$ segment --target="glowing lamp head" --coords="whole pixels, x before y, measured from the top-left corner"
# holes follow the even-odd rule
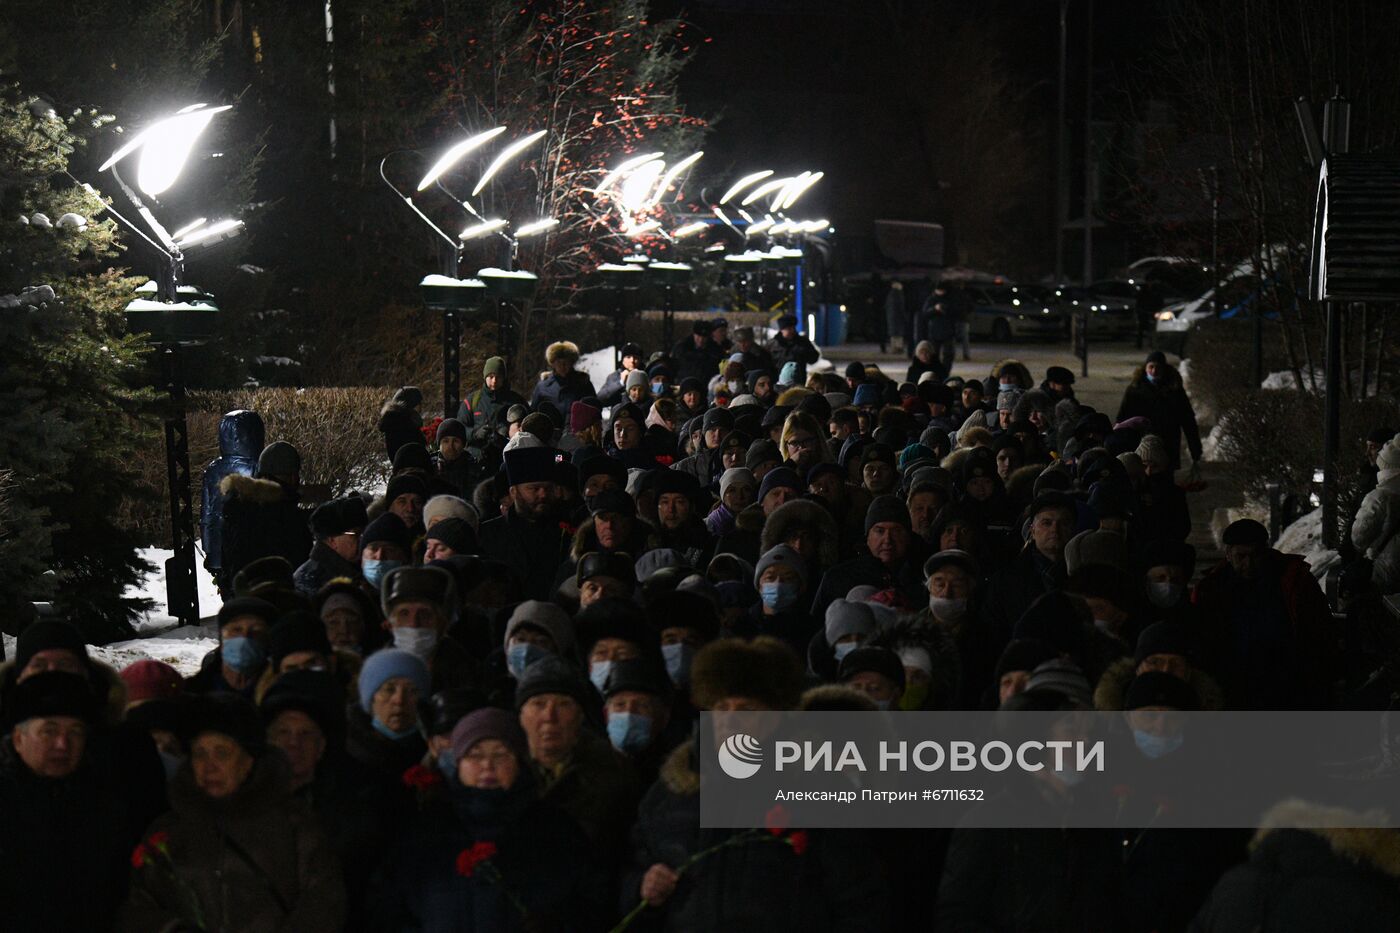
[[[139,149],[136,181],[138,188],[148,196],[156,197],[172,187],[187,161],[196,141],[216,114],[232,108],[227,105],[211,108],[203,104],[196,104],[181,110],[174,115],[149,126],[120,148],[98,169],[103,172]]]

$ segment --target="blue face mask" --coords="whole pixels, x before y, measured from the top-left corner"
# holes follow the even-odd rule
[[[1157,382],[1155,375],[1145,372],[1144,374],[1148,382],[1154,384]]]
[[[797,583],[785,582],[770,582],[761,584],[760,593],[763,605],[774,612],[786,610],[794,604],[800,594],[800,587]]]
[[[416,724],[401,732],[397,732],[391,729],[376,718],[372,720],[373,728],[382,735],[392,740],[398,741],[406,739],[419,733],[418,728]]]
[[[694,648],[683,642],[662,646],[662,652],[668,676],[676,686],[685,686],[689,680],[689,675],[695,652]]]
[[[653,395],[660,395],[664,393],[665,387],[665,382],[652,382],[650,387]]]
[[[362,573],[366,581],[376,589],[380,588],[384,577],[391,571],[401,566],[404,562],[397,560],[379,560],[364,558],[362,562]]]
[[[642,714],[622,712],[609,715],[607,726],[607,732],[612,745],[619,751],[626,753],[640,751],[646,747],[651,738],[652,718]]]
[[[511,645],[507,650],[507,666],[511,674],[519,680],[524,671],[531,663],[544,657],[549,653],[534,643],[523,642]]]
[[[860,645],[856,642],[837,643],[833,648],[834,656],[838,664],[848,655]]]
[[[1177,750],[1183,744],[1184,736],[1179,733],[1167,736],[1162,736],[1142,730],[1134,729],[1133,734],[1135,743],[1141,752],[1149,758],[1159,759]]]
[[[240,636],[223,640],[221,655],[223,663],[236,672],[244,674],[254,673],[261,668],[266,659],[266,652],[260,643],[252,639]]]
[[[589,673],[590,680],[599,693],[603,692],[613,668],[613,662],[607,659],[606,661],[591,662]]]

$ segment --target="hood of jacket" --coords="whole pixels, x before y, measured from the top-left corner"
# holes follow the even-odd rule
[[[832,566],[838,561],[838,530],[834,519],[829,512],[818,503],[807,500],[792,500],[785,503],[768,516],[762,528],[760,553],[765,553],[773,547],[784,542],[794,534],[802,530],[811,530],[816,536],[820,546],[819,563],[824,569]]]
[[[218,431],[218,441],[220,454],[225,457],[235,457],[244,458],[256,462],[265,444],[265,430],[263,421],[256,411],[245,410],[237,410],[225,414],[220,421]]]
[[[1128,686],[1136,676],[1136,663],[1132,657],[1123,657],[1113,662],[1107,667],[1097,683],[1093,695],[1094,708],[1103,711],[1122,710]],[[1223,709],[1224,704],[1223,692],[1217,682],[1206,672],[1194,667],[1186,681],[1195,692],[1203,710],[1215,711]]]
[[[250,477],[240,474],[229,474],[222,479],[219,486],[220,491],[226,498],[236,496],[244,501],[259,504],[270,504],[279,502],[288,496],[288,490],[276,480]]]
[[[1137,366],[1129,383],[1133,387],[1150,387],[1156,389],[1168,389],[1179,388],[1183,385],[1178,371],[1170,364],[1159,364],[1158,379],[1154,382],[1149,382],[1146,377],[1145,365]]]
[[[933,622],[929,610],[925,608],[878,632],[870,641],[871,646],[885,647],[897,652],[910,648],[921,648],[927,651],[932,665],[928,697],[923,708],[934,710],[954,708],[957,704],[962,676],[961,660],[953,634],[947,627]]]
[[[1345,822],[1349,820],[1359,823],[1380,821],[1378,813],[1361,813],[1343,808],[1326,806],[1297,799],[1281,801],[1266,812],[1250,845],[1251,850],[1277,830],[1293,829],[1312,834],[1326,841],[1333,852],[1344,859],[1376,870],[1391,878],[1400,879],[1400,832],[1392,828],[1365,826],[1322,828],[1308,824]]]
[[[696,739],[687,739],[675,748],[664,761],[659,772],[659,779],[670,792],[679,796],[691,796],[697,794],[700,788],[700,778],[696,758]]]

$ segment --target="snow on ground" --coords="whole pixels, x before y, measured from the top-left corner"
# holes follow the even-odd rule
[[[1324,548],[1322,542],[1322,510],[1319,508],[1299,518],[1282,532],[1274,547],[1282,552],[1302,555],[1307,561],[1315,578],[1321,579],[1333,566],[1339,563],[1340,557],[1337,551]]]
[[[140,551],[140,556],[156,568],[123,595],[129,598],[142,598],[151,600],[155,605],[143,618],[137,620],[135,627],[138,633],[144,635],[162,634],[176,626],[177,620],[167,613],[164,569],[166,561],[173,556],[173,551],[159,548],[147,548]],[[203,551],[196,546],[196,569],[199,612],[202,619],[209,619],[216,615],[222,605],[222,601],[212,577],[203,565]]]
[[[1207,462],[1226,462],[1226,459],[1219,449],[1219,440],[1224,434],[1227,417],[1221,417],[1202,440],[1202,459]]]
[[[118,670],[142,659],[150,658],[170,664],[186,677],[193,675],[199,670],[201,659],[218,645],[217,639],[210,637],[205,627],[185,626],[168,631],[160,637],[140,638],[101,647],[89,647],[89,653],[93,658],[106,662]]]

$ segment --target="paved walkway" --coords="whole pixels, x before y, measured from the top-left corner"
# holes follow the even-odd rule
[[[1080,361],[1073,356],[1067,343],[972,343],[972,361],[955,360],[953,374],[967,378],[988,379],[993,363],[1012,357],[1024,363],[1039,382],[1049,365],[1066,366],[1076,374],[1075,392],[1081,402],[1114,416],[1137,366],[1141,364],[1149,350],[1136,348],[1132,341],[1094,344],[1090,347],[1089,377],[1080,376]],[[1243,501],[1242,482],[1234,464],[1202,462],[1200,477],[1206,488],[1187,495],[1194,526],[1188,541],[1198,550],[1197,574],[1223,558],[1212,532],[1212,522],[1218,510],[1236,507]],[[905,378],[908,362],[903,354],[881,354],[876,343],[854,343],[820,348],[839,373],[852,361],[878,365],[885,374],[901,382]],[[1178,475],[1181,482],[1188,481],[1185,471]],[[1202,423],[1203,434],[1211,427]],[[1176,357],[1168,353],[1168,358],[1176,363]]]

